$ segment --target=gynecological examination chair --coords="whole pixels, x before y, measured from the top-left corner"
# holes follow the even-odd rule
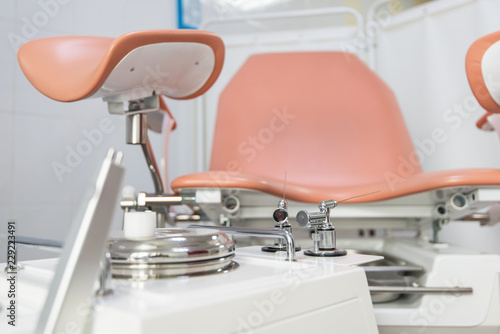
[[[221,38],[208,32],[178,31],[149,31],[126,34],[116,39],[96,37],[65,37],[34,40],[21,47],[18,57],[22,70],[37,89],[52,99],[68,102],[101,96],[107,104],[110,113],[127,117],[126,138],[128,143],[142,146],[155,186],[155,192],[134,194],[122,199],[121,205],[125,212],[125,239],[113,240],[110,247],[111,269],[115,278],[150,280],[171,276],[184,276],[230,271],[238,266],[232,261],[236,246],[227,236],[210,228],[193,227],[175,231],[155,232],[156,226],[163,227],[169,206],[187,204],[218,229],[229,232],[231,226],[260,224],[267,231],[238,229],[238,233],[265,234],[282,238],[266,251],[286,250],[286,261],[293,262],[296,248],[290,233],[288,218],[296,215],[298,226],[312,230],[313,248],[305,251],[306,262],[328,269],[326,273],[302,282],[304,288],[316,289],[314,295],[329,293],[329,298],[316,298],[307,313],[313,319],[319,301],[332,316],[333,301],[342,296],[337,305],[349,305],[348,301],[361,301],[353,310],[358,314],[365,313],[363,328],[373,328],[374,320],[364,274],[360,275],[358,268],[349,268],[352,256],[336,246],[330,215],[339,223],[361,227],[418,230],[419,242],[439,246],[439,230],[449,220],[473,220],[488,224],[497,222],[496,215],[483,211],[500,201],[500,169],[468,169],[423,173],[418,156],[426,153],[414,148],[396,99],[390,88],[355,55],[337,51],[269,53],[250,56],[224,89],[219,100],[210,167],[208,171],[179,177],[170,183],[175,195],[166,195],[147,135],[148,113],[166,109],[159,95],[177,99],[190,99],[205,93],[219,76],[224,58],[224,47]],[[98,263],[103,251],[91,245],[106,244],[106,230],[98,226],[105,223],[91,220],[100,233],[92,232],[93,243],[82,243],[81,255],[92,254],[84,263]],[[67,295],[64,302],[49,293],[49,298],[64,314],[76,300]],[[489,296],[493,280],[488,278],[487,284],[473,286],[475,296]],[[459,305],[464,312],[482,301],[474,296],[474,300],[462,299]],[[158,317],[143,316],[161,324],[168,307],[153,313]],[[345,266],[322,262],[326,258],[341,258],[346,258]],[[500,95],[487,87],[479,92],[497,101]],[[60,259],[74,264],[74,277],[78,278],[76,255]],[[48,328],[57,321],[42,314],[43,327]],[[288,267],[266,265],[264,270],[288,271]],[[378,325],[384,327],[384,311],[376,314]],[[340,285],[330,283],[337,276],[350,284]],[[482,75],[468,71],[474,93],[478,90],[470,78]],[[111,313],[120,308],[111,300],[108,309]],[[307,205],[318,204],[320,212],[312,212]],[[430,240],[426,240],[425,232],[430,226],[433,232]],[[440,273],[432,272],[427,282],[440,277]],[[102,332],[108,319],[104,315],[95,321],[103,321]],[[444,133],[433,132],[432,140],[439,139]],[[428,326],[442,326],[440,317]],[[425,297],[417,302],[425,306],[430,300]],[[81,275],[92,276],[87,265]],[[273,217],[276,224],[267,226],[276,205]],[[88,278],[86,288],[91,290],[93,281]],[[471,258],[462,263],[468,266],[476,260]],[[315,322],[319,326],[328,326],[328,321]],[[236,304],[226,312],[238,311]],[[397,313],[407,320],[404,310]],[[343,315],[335,321],[342,325]],[[346,320],[348,329],[354,323]],[[240,278],[233,274],[228,280]],[[398,319],[393,314],[386,319]],[[76,290],[85,290],[81,284]]]
[[[260,247],[257,255],[238,253],[232,240],[217,228],[164,228],[168,206],[180,204],[198,205],[196,196],[167,195],[148,138],[148,127],[158,130],[158,111],[168,111],[159,95],[177,99],[192,99],[206,92],[219,76],[224,58],[224,45],[219,37],[209,32],[192,30],[188,31],[154,30],[129,33],[116,38],[74,36],[47,38],[28,42],[21,47],[18,54],[19,63],[28,80],[41,92],[54,100],[68,102],[101,96],[108,105],[108,112],[126,116],[126,142],[141,146],[155,185],[155,192],[150,194],[127,192],[120,203],[124,210],[123,231],[107,236],[123,173],[120,152],[109,151],[92,190],[93,196],[72,225],[56,267],[42,263],[26,264],[23,270],[12,265],[12,271],[19,270],[21,289],[29,289],[33,277],[28,275],[33,265],[53,276],[48,287],[34,278],[34,296],[19,303],[27,307],[47,296],[44,304],[36,306],[30,312],[30,320],[37,319],[36,333],[55,333],[85,327],[92,333],[126,332],[141,333],[165,332],[165,323],[174,332],[235,333],[254,331],[258,333],[287,333],[298,328],[304,331],[312,326],[321,332],[331,329],[356,333],[376,333],[377,329],[364,271],[354,265],[377,260],[380,256],[352,254],[344,256],[340,264],[297,256],[291,232],[273,229],[240,229],[238,233],[284,239],[286,255],[282,257],[260,257]],[[322,296],[307,303],[302,302],[304,294]],[[99,273],[99,289],[94,291],[94,282]],[[27,332],[31,332],[30,321],[24,321]],[[82,308],[92,312],[81,313]]]
[[[403,218],[420,222],[432,222],[435,231],[439,231],[441,224],[451,219],[471,218],[470,214],[499,200],[486,193],[493,186],[500,186],[500,169],[467,169],[424,173],[420,165],[418,156],[427,153],[414,148],[396,99],[389,87],[354,55],[343,52],[287,52],[252,55],[231,80],[220,96],[209,171],[183,176],[170,184],[176,193],[191,198],[200,189],[234,189],[256,191],[280,198],[285,185],[287,200],[306,203],[315,203],[328,199],[351,199],[346,203],[377,203],[375,218]],[[189,99],[203,94],[218,77],[223,64],[223,44],[211,35],[188,35],[182,30],[169,35],[169,43],[150,45],[163,37],[159,33],[146,36],[136,33],[114,40],[109,38],[55,38],[32,41],[20,49],[19,62],[31,83],[44,94],[58,101],[75,101],[92,97],[102,97],[108,104],[110,113],[127,115],[127,142],[141,144],[154,179],[156,196],[165,193],[144,127],[148,111],[160,109],[160,93],[175,99]],[[183,202],[177,197],[156,199],[141,193],[138,201],[131,201],[130,206],[157,207]],[[494,101],[497,92],[472,87],[482,106],[486,98],[492,107],[500,109]],[[210,217],[217,219],[221,215],[234,216],[234,205],[224,205],[225,197],[223,193],[218,203],[226,209]],[[146,64],[160,64],[154,57],[160,54],[169,54],[169,68],[155,68]],[[199,194],[197,203],[204,207],[206,197]],[[476,76],[469,68],[468,73],[472,86]],[[193,58],[187,58],[181,53],[190,50]],[[192,67],[180,66],[192,60]],[[208,198],[207,203],[213,206],[214,198]],[[437,139],[444,133],[432,132]],[[129,65],[140,60],[140,66]],[[408,205],[403,211],[400,204]],[[184,42],[192,38],[194,43]]]
[[[172,182],[172,188],[182,194],[198,189],[214,188],[239,190],[239,196],[245,196],[245,189],[273,195],[278,200],[282,196],[286,177],[286,198],[292,202],[315,203],[328,199],[341,200],[351,198],[346,204],[357,203],[357,212],[345,211],[346,217],[358,215],[357,219],[372,218],[385,218],[387,222],[405,219],[407,223],[432,223],[436,242],[441,224],[451,219],[471,218],[472,213],[499,200],[498,196],[491,197],[490,193],[500,185],[500,169],[466,169],[423,172],[418,158],[427,152],[414,148],[396,99],[390,88],[356,56],[345,52],[285,52],[250,56],[220,95],[210,167],[208,171],[179,177]],[[241,214],[249,221],[259,213],[252,208],[246,207],[241,199]],[[443,133],[436,129],[428,141],[437,146]],[[216,213],[231,217],[230,209]],[[340,206],[339,217],[344,217]]]
[[[436,128],[417,150],[413,145],[396,98],[390,88],[356,56],[348,53],[323,51],[256,54],[249,57],[220,94],[209,171],[178,177],[171,183],[172,189],[184,196],[196,196],[198,205],[218,224],[272,226],[267,217],[274,207],[285,208],[301,228],[293,227],[293,233],[303,246],[313,241],[304,254],[316,256],[336,256],[336,250],[347,248],[385,256],[387,264],[366,268],[379,333],[497,333],[500,328],[499,309],[500,260],[496,254],[483,254],[443,242],[438,238],[442,226],[450,221],[471,221],[486,225],[496,224],[500,219],[498,204],[500,200],[500,169],[477,168],[424,172],[419,161],[443,140],[444,131]],[[472,90],[483,107],[490,112],[500,112],[500,93],[490,76],[500,77],[500,33],[479,40],[471,46],[466,59],[467,73]],[[379,238],[327,239],[327,229],[374,229]],[[415,233],[413,238],[396,237],[400,231]],[[321,213],[329,212],[331,208],[332,222],[325,221]],[[319,210],[307,204],[319,202]],[[304,230],[314,233],[301,237]]]

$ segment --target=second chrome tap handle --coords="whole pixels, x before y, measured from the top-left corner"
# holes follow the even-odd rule
[[[306,210],[302,210],[297,213],[296,220],[299,226],[305,228],[313,228],[314,232],[312,236],[314,248],[309,250],[304,251],[304,255],[313,256],[329,257],[346,255],[346,250],[336,249],[336,234],[335,229],[330,222],[330,209],[337,206],[337,201],[330,200],[320,202],[318,206],[321,212],[316,212],[310,213]]]
[[[326,216],[326,214],[322,212],[318,212],[310,213],[306,210],[302,210],[298,212],[296,216],[296,220],[299,226],[304,228],[308,228],[317,227],[322,225],[325,224]]]

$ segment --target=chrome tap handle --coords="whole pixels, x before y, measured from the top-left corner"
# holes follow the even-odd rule
[[[286,210],[279,208],[277,208],[273,213],[273,219],[276,223],[281,224],[287,221],[288,219],[288,213]]]
[[[278,224],[281,226],[283,223],[287,223],[288,221],[288,217],[289,217],[287,209],[287,201],[285,200],[280,200],[278,207],[273,213],[273,220]]]
[[[329,210],[334,208],[337,206],[338,202],[334,200],[328,200],[320,202],[318,206],[320,210]]]
[[[326,214],[322,212],[316,212],[310,213],[306,210],[302,210],[297,213],[296,219],[299,226],[305,228],[312,228],[321,226],[325,224],[326,216]]]
[[[305,255],[314,256],[338,256],[345,255],[347,251],[336,248],[336,234],[335,229],[330,222],[330,209],[336,207],[338,203],[334,200],[327,200],[319,203],[320,212],[314,212],[310,213],[306,210],[302,210],[297,213],[296,219],[299,226],[305,228],[314,228],[314,232],[312,236],[314,248],[312,250],[308,250],[304,252]]]
[[[310,213],[304,210],[299,211],[296,217],[297,222],[300,227],[309,228],[317,227],[322,228],[331,228],[330,219],[330,210],[337,206],[337,201],[333,200],[327,200],[319,203],[318,208],[319,206],[320,212]]]

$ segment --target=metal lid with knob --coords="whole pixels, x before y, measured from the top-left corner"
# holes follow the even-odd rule
[[[151,237],[128,239],[130,238],[114,238],[109,241],[109,249],[111,256],[113,278],[145,280],[176,276],[197,275],[226,272],[237,267],[237,263],[232,261],[235,250],[234,242],[228,238],[224,232],[208,229],[161,228],[156,230],[155,235]]]

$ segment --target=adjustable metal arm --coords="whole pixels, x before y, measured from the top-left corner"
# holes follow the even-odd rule
[[[163,183],[161,177],[156,160],[153,153],[149,138],[147,138],[147,144],[141,144],[146,161],[149,169],[152,176],[155,189],[156,194],[161,194],[165,193]]]
[[[177,196],[167,195],[149,194],[142,192],[137,194],[137,199],[125,199],[120,202],[122,208],[127,211],[132,209],[135,210],[142,211],[146,209],[150,209],[154,210],[172,205],[181,205],[183,204],[192,205],[196,204],[196,200],[194,196]]]
[[[145,158],[153,180],[156,194],[160,195],[164,193],[164,187],[159,170],[148,136],[148,118],[147,114],[139,113],[141,114],[127,115],[126,130],[126,140],[127,144],[137,145],[141,145]]]

